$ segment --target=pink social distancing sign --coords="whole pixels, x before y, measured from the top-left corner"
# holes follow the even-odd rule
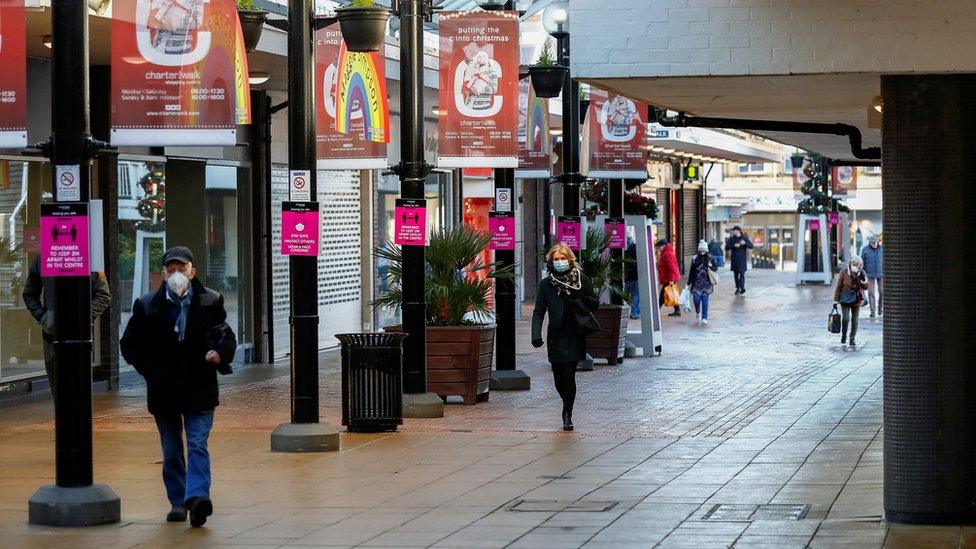
[[[42,277],[89,277],[90,272],[89,221],[87,203],[55,203],[41,205],[40,232],[40,264]]]

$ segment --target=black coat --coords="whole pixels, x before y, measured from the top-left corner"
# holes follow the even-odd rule
[[[235,335],[227,324],[223,297],[216,291],[206,288],[196,278],[191,283],[193,292],[187,318],[186,339],[182,344],[178,341],[170,309],[177,306],[167,298],[165,282],[157,292],[145,295],[134,302],[131,318],[120,341],[121,354],[146,380],[148,391],[148,409],[153,415],[183,412],[201,412],[213,410],[219,403],[218,394],[217,373],[229,374],[237,344]],[[206,361],[205,356],[209,350],[216,350],[222,362],[217,366]]]
[[[550,278],[546,277],[539,284],[532,321],[532,341],[541,340],[543,320],[547,313],[549,317],[546,341],[549,362],[553,364],[582,361],[586,358],[585,337],[578,334],[574,322],[565,320],[571,299],[579,299],[586,308],[592,311],[598,309],[599,301],[585,284],[574,296],[559,294]]]
[[[743,273],[748,270],[747,250],[753,248],[754,246],[750,239],[744,236],[734,237],[727,238],[725,249],[730,252],[731,268],[732,272]],[[735,243],[741,243],[741,246],[735,247]]]

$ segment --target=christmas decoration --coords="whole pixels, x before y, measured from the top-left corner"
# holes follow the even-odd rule
[[[804,177],[804,181],[801,188],[801,192],[808,197],[800,201],[797,208],[798,213],[809,215],[825,215],[835,211],[840,212],[849,212],[850,208],[843,201],[831,197],[830,193],[823,191],[829,188],[829,170],[823,156],[816,154],[809,155],[811,161],[807,163],[799,162],[806,165],[802,169]],[[796,160],[793,165],[797,165]]]
[[[586,182],[582,187],[582,196],[588,204],[586,211],[588,217],[608,213],[608,191],[607,182]],[[654,199],[640,194],[639,192],[624,192],[624,215],[643,215],[648,218],[657,219],[657,206]]]
[[[145,220],[138,222],[137,229],[148,232],[157,232],[165,230],[165,207],[166,203],[165,190],[165,175],[164,166],[157,164],[148,164],[149,172],[140,179],[139,184],[145,195],[139,202],[137,206],[137,211]]]

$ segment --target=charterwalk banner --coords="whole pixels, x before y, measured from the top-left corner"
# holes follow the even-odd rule
[[[443,12],[439,20],[440,44],[439,137],[438,166],[448,168],[465,167],[518,168],[518,118],[519,20],[516,12]]]
[[[548,99],[537,97],[529,79],[519,80],[519,118],[518,141],[518,166],[515,176],[521,178],[547,178],[551,176],[551,144]]]
[[[27,146],[26,64],[25,21],[25,9],[23,0],[0,0],[0,76],[0,148],[23,148]]]
[[[646,104],[637,102],[622,96],[591,87],[590,101],[582,136],[583,148],[581,155],[581,173],[594,178],[647,179]]]
[[[317,167],[321,169],[381,169],[387,167],[387,146],[390,136],[390,117],[385,74],[385,58],[379,53],[360,53],[347,51],[338,23],[315,32],[315,73],[316,145]]]
[[[112,145],[128,146],[199,145],[236,145],[236,124],[247,124],[250,119],[248,68],[236,6],[234,0],[117,0],[113,3],[112,40]]]

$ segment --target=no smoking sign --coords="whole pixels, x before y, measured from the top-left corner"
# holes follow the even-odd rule
[[[512,190],[507,188],[499,188],[495,190],[495,209],[499,212],[512,212]]]
[[[290,170],[290,200],[298,202],[308,202],[312,200],[309,181],[310,183],[311,174],[310,170]]]
[[[56,167],[56,179],[57,184],[56,193],[56,200],[61,201],[81,201],[80,165],[60,165]]]

